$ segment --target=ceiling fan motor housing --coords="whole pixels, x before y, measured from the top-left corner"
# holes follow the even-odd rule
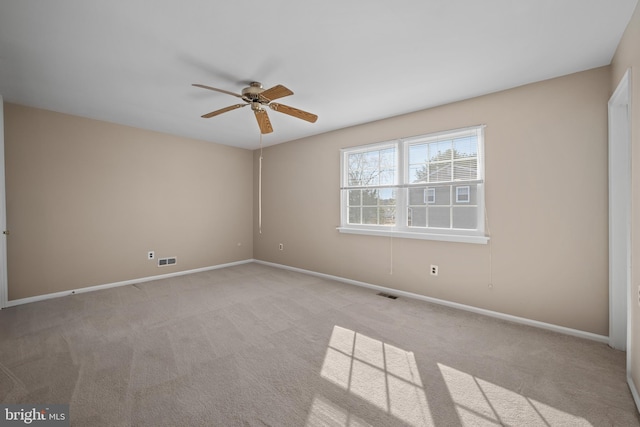
[[[246,101],[251,103],[256,102],[262,102],[258,95],[264,91],[262,84],[258,82],[252,82],[249,87],[244,88],[242,91],[242,98]]]

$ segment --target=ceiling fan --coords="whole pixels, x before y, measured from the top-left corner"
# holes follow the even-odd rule
[[[262,134],[272,133],[273,129],[267,112],[264,107],[267,106],[273,110],[313,123],[318,119],[317,115],[292,107],[286,105],[273,102],[273,100],[292,95],[292,91],[282,85],[277,85],[269,89],[264,89],[261,83],[257,82],[251,82],[249,86],[244,88],[240,94],[200,84],[193,84],[193,86],[215,91],[241,98],[246,103],[242,104],[237,104],[208,113],[201,116],[203,118],[210,118],[219,115],[223,113],[250,105],[255,115],[259,127]]]

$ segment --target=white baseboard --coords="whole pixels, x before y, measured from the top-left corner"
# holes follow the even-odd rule
[[[254,262],[253,258],[245,260],[206,267],[188,270],[141,278],[106,284],[92,286],[76,289],[41,295],[14,300],[8,301],[4,308],[55,298],[76,294],[128,285],[163,279],[196,273],[249,263]]]
[[[539,328],[599,342],[609,345],[609,338],[605,336],[561,326],[538,321],[484,309],[440,299],[430,297],[405,291],[385,287],[326,274],[270,262],[258,260],[254,260],[254,262],[275,267],[303,273],[345,283],[373,289],[397,295],[429,302],[445,306],[488,316],[516,323]]]
[[[633,380],[632,376],[629,373],[627,376],[627,382],[638,411],[640,412],[640,396]]]

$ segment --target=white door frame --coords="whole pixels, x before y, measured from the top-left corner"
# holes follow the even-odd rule
[[[6,236],[3,232],[7,230],[6,225],[6,210],[5,187],[5,173],[4,150],[4,123],[3,100],[0,94],[0,234],[0,261],[0,309],[7,307],[8,297],[7,255],[7,245]]]
[[[609,345],[615,349],[627,350],[630,336],[629,324],[631,285],[631,124],[630,108],[631,92],[630,70],[627,70],[609,101],[608,105],[609,137],[608,153],[609,157],[609,212]],[[627,367],[629,367],[630,355],[627,351]]]

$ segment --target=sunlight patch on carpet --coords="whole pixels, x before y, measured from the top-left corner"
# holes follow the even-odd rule
[[[334,427],[371,427],[373,426],[336,404],[320,396],[315,396],[312,405],[306,425],[306,427],[325,427],[329,426]]]
[[[413,352],[404,350],[356,332],[336,325],[333,329],[320,375],[340,387],[361,398],[378,408],[412,426],[429,426],[434,425]]]
[[[488,425],[516,425],[539,426],[561,425],[574,426],[591,426],[593,425],[583,418],[567,413],[477,377],[442,364],[437,363],[450,394],[461,422],[465,426]]]

